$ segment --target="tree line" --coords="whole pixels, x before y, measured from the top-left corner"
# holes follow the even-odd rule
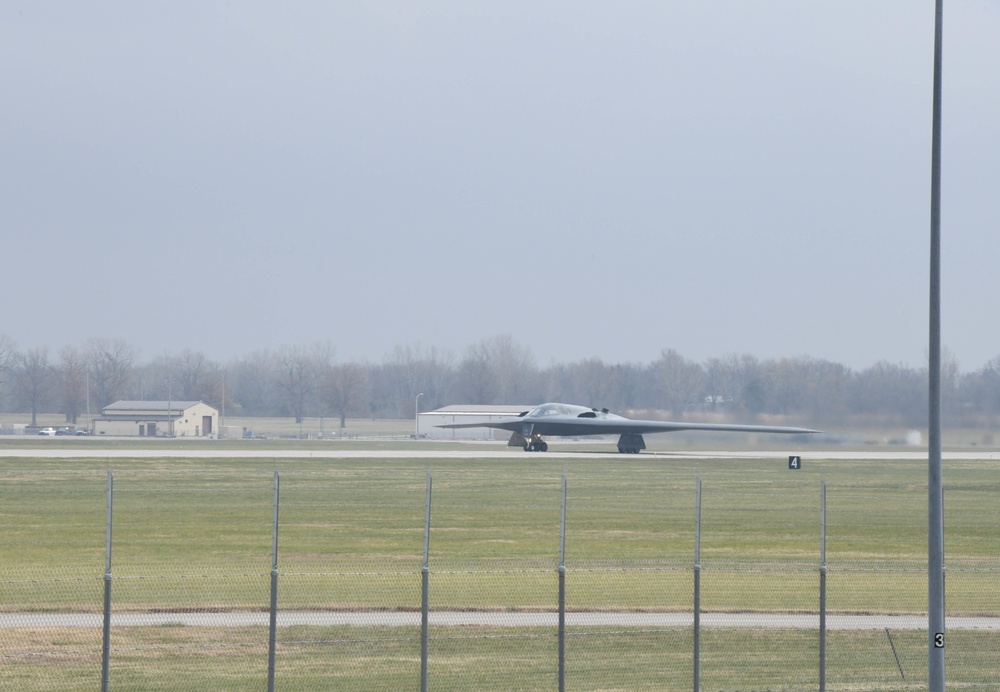
[[[747,354],[729,354],[702,361],[692,360],[670,348],[650,363],[608,363],[598,358],[539,366],[530,350],[507,335],[489,337],[468,346],[462,354],[417,344],[397,346],[378,362],[339,362],[332,344],[295,345],[256,351],[223,363],[191,349],[141,362],[138,350],[124,339],[90,339],[81,346],[66,346],[53,353],[45,347],[19,349],[13,339],[0,334],[0,407],[3,411],[30,414],[34,426],[38,412],[62,413],[69,424],[118,400],[202,400],[231,416],[291,417],[300,422],[307,417],[350,418],[404,418],[449,404],[535,404],[546,401],[565,401],[635,415],[752,420],[781,419],[814,426],[925,427],[927,415],[927,369],[882,361],[862,370],[807,356],[763,360]],[[942,377],[943,408],[948,426],[994,427],[1000,413],[1000,355],[975,372],[961,373],[954,359],[945,355]]]

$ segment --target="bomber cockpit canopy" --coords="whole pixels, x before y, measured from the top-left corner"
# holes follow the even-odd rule
[[[583,406],[572,405],[559,403],[547,403],[538,406],[528,412],[527,416],[534,418],[539,418],[556,416],[571,417],[579,417],[583,414],[593,414],[593,410]]]

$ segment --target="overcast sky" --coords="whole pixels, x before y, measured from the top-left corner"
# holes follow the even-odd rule
[[[0,329],[22,347],[80,345],[91,337],[124,337],[147,359],[189,348],[223,360],[265,348],[330,341],[339,360],[379,360],[398,344],[437,346],[462,355],[469,344],[502,333],[531,348],[539,365],[595,357],[610,362],[649,362],[668,347],[696,360],[738,352],[765,358],[811,355],[862,369],[880,360],[921,366],[927,350],[933,0],[465,1],[165,2],[8,0],[0,4],[0,315]],[[964,370],[976,370],[1000,350],[1000,1],[947,0],[945,10],[943,177],[943,341]]]

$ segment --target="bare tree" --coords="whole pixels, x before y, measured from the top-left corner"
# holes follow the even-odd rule
[[[704,366],[705,378],[706,401],[711,411],[715,411],[724,406],[731,405],[734,399],[731,393],[726,391],[727,379],[727,370],[726,363],[720,358],[710,358]]]
[[[940,378],[942,412],[955,424],[961,412],[961,405],[959,399],[960,370],[958,361],[953,352],[946,347],[942,349],[940,367],[941,367]]]
[[[484,342],[492,354],[493,366],[500,388],[500,397],[504,403],[521,403],[526,399],[535,399],[534,391],[537,373],[534,357],[529,347],[518,344],[509,334],[493,336]]]
[[[660,359],[652,365],[665,408],[671,411],[673,416],[678,417],[687,409],[700,406],[704,385],[704,373],[700,364],[685,358],[672,349],[662,351]]]
[[[472,403],[521,403],[525,400],[537,398],[538,375],[533,356],[529,348],[517,344],[510,335],[499,335],[481,341],[470,346],[459,368],[462,388]]]
[[[5,392],[9,376],[15,361],[17,350],[15,342],[5,334],[0,334],[0,399]]]
[[[856,374],[852,383],[848,408],[855,414],[870,420],[877,420],[897,425],[924,425],[927,416],[926,373],[901,364],[896,364],[885,361],[880,361]]]
[[[303,423],[307,401],[313,390],[315,376],[307,355],[298,347],[282,348],[278,355],[278,383],[285,396],[296,423]]]
[[[611,367],[612,388],[613,396],[607,405],[610,409],[618,411],[633,409],[637,407],[643,380],[647,379],[646,368],[639,365],[627,363],[628,364],[617,364]]]
[[[134,375],[137,355],[135,349],[123,339],[94,339],[89,342],[88,353],[88,363],[94,383],[95,395],[98,408],[102,408],[122,398],[132,381]]]
[[[49,361],[48,352],[45,347],[28,350],[22,353],[18,353],[15,360],[15,386],[19,397],[30,406],[31,418],[31,426],[37,425],[37,415],[40,405],[47,394],[51,384],[52,370]]]
[[[346,424],[346,418],[348,414],[355,414],[364,409],[368,390],[368,379],[366,371],[362,366],[351,363],[346,363],[327,367],[322,380],[321,397],[326,406],[339,417],[341,433],[342,435]]]
[[[196,391],[198,399],[224,411],[228,401],[228,392],[226,392],[226,369],[220,362],[213,360],[208,360],[199,379],[199,385]]]
[[[459,366],[460,393],[467,403],[476,404],[498,403],[500,389],[492,366],[491,353],[482,342],[469,347]]]
[[[774,399],[770,406],[774,412],[806,416],[811,422],[841,423],[846,415],[849,388],[852,378],[852,372],[841,364],[822,359],[801,357],[779,361],[773,376],[775,384],[772,390]]]
[[[576,396],[571,400],[577,400],[586,405],[598,408],[608,407],[615,388],[615,379],[612,369],[600,359],[593,358],[584,360],[570,366],[575,387]]]
[[[434,347],[424,347],[419,344],[397,345],[391,353],[387,355],[381,368],[384,391],[380,392],[384,407],[394,415],[408,416],[413,414],[415,394],[424,393],[424,404],[431,408],[443,405],[450,394],[454,382],[453,354]]]
[[[1000,413],[1000,356],[996,356],[990,360],[979,370],[966,376],[962,381],[963,399],[969,403],[973,411],[977,412],[979,420],[975,423],[989,427],[995,427],[997,414]]]
[[[15,362],[17,351],[16,345],[12,339],[5,334],[0,334],[0,373],[8,372]]]
[[[217,404],[221,402],[222,368],[220,364],[207,358],[204,353],[186,349],[178,356],[170,360],[170,371],[169,375],[173,384],[173,390],[179,398],[192,401],[204,401],[210,403]]]
[[[291,412],[297,423],[302,423],[308,408],[313,402],[320,375],[329,365],[332,355],[332,348],[328,345],[320,344],[311,349],[294,346],[280,349],[277,356],[278,378],[278,386],[284,394]]]
[[[203,380],[209,367],[207,358],[200,352],[194,352],[186,348],[181,354],[172,360],[170,376],[179,397],[185,400],[202,400]]]
[[[84,409],[88,392],[88,379],[87,360],[84,354],[74,347],[67,346],[60,350],[59,355],[60,361],[56,369],[61,401],[61,410],[67,422],[75,425],[78,421],[79,416]]]
[[[222,365],[206,357],[203,353],[186,349],[178,355],[158,357],[152,362],[137,369],[139,378],[143,381],[142,389],[147,398],[178,401],[203,401],[217,408],[221,407],[224,384],[224,374]]]
[[[608,364],[597,358],[591,358],[566,365],[555,363],[539,373],[537,379],[545,385],[540,398],[549,401],[559,401],[584,404],[596,408],[607,408],[613,411],[620,412],[635,408],[640,400],[640,384],[645,379],[644,368],[630,364]],[[526,400],[518,403],[535,403],[538,399]]]
[[[259,350],[233,363],[229,368],[231,376],[227,382],[227,398],[232,397],[237,410],[245,415],[256,416],[277,415],[280,396],[277,385],[278,367],[277,355],[269,350]]]

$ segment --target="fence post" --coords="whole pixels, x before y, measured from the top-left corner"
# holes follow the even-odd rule
[[[271,581],[270,586],[268,672],[268,692],[274,692],[275,674],[277,605],[278,597],[278,537],[279,515],[279,474],[275,470],[274,475],[272,545]]]
[[[827,617],[827,569],[826,546],[826,482],[821,480],[821,550],[820,579],[820,618],[819,647],[820,651],[819,668],[819,686],[820,692],[825,692],[826,686],[826,661]]]
[[[110,638],[112,592],[112,521],[113,499],[113,475],[109,468],[107,475],[106,526],[106,553],[104,581],[103,627],[102,650],[102,692],[108,692],[109,686]]]
[[[693,635],[693,686],[694,692],[699,692],[700,688],[700,605],[701,599],[700,576],[701,572],[700,557],[701,512],[702,496],[702,485],[701,478],[697,476],[696,491],[695,520],[695,545],[694,568],[694,603],[693,614],[694,618]]]
[[[558,684],[560,692],[565,692],[565,652],[566,620],[565,577],[566,572],[565,563],[566,510],[567,485],[565,473],[562,477],[561,500],[560,545],[560,553],[558,571],[558,606],[559,610],[558,617]]]
[[[425,524],[423,563],[421,568],[422,580],[421,629],[421,692],[428,692],[428,651],[429,629],[428,625],[429,607],[429,549],[432,482],[431,473],[427,473],[426,493]]]

